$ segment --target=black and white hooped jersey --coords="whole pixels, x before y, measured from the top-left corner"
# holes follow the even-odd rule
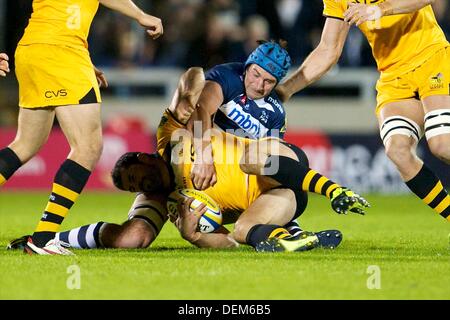
[[[252,100],[247,97],[245,93],[244,78],[244,63],[228,63],[215,66],[206,72],[206,80],[214,81],[219,84],[222,89],[224,99],[214,118],[214,124],[225,131],[230,130],[234,130],[234,134],[254,139],[262,138],[268,136],[276,136],[283,138],[286,128],[286,115],[282,103],[274,91],[267,97],[256,100]]]

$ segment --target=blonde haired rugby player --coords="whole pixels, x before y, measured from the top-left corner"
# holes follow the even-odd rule
[[[320,43],[297,70],[279,88],[278,95],[287,97],[316,81],[328,71],[339,59],[351,24],[357,25],[369,41],[380,75],[377,85],[377,103],[375,112],[379,123],[380,133],[387,155],[397,168],[401,176],[411,191],[438,214],[450,221],[450,197],[439,179],[416,154],[417,144],[424,134],[431,152],[446,164],[450,163],[450,45],[435,18],[432,6],[435,0],[379,0],[367,1],[323,0],[326,19]]]
[[[101,154],[102,146],[102,133],[100,111],[101,100],[99,86],[108,86],[104,75],[94,67],[90,59],[87,41],[89,29],[100,3],[135,20],[147,29],[147,33],[154,39],[160,36],[163,31],[160,19],[145,13],[130,0],[86,0],[82,1],[64,0],[33,0],[33,12],[15,53],[15,69],[19,85],[19,111],[17,135],[13,142],[0,151],[0,186],[4,185],[7,181],[19,168],[33,157],[46,142],[56,116],[72,150],[67,158],[56,173],[49,201],[33,234],[28,240],[24,250],[30,254],[71,254],[62,243],[54,240],[55,235],[68,212],[79,196]]]

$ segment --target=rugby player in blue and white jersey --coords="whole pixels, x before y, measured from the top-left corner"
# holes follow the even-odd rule
[[[275,88],[286,75],[291,65],[291,59],[285,47],[286,41],[272,42],[262,42],[249,56],[245,63],[228,63],[215,66],[206,72],[205,76],[206,82],[197,104],[196,108],[178,110],[177,118],[186,121],[190,120],[188,125],[197,141],[194,145],[196,154],[203,156],[197,158],[191,172],[191,178],[196,188],[202,190],[212,187],[217,181],[211,149],[211,139],[206,132],[214,126],[230,133],[252,139],[257,139],[269,137],[283,138],[286,130],[286,114],[283,106],[283,102],[276,93]],[[302,231],[295,220],[285,227],[295,236]],[[201,130],[194,128],[195,121],[201,121]],[[198,137],[197,131],[202,134]]]
[[[192,172],[192,179],[197,189],[203,190],[216,183],[216,177],[211,154],[208,150],[210,143],[210,137],[205,133],[214,126],[230,133],[252,139],[258,139],[271,136],[283,138],[286,128],[286,114],[281,101],[274,89],[287,73],[291,65],[291,60],[285,48],[286,42],[275,43],[274,41],[261,43],[249,56],[245,63],[230,63],[218,65],[207,71],[205,75],[206,81],[205,85],[196,107],[188,110],[179,110],[184,114],[177,114],[178,119],[190,119],[191,129],[195,134],[193,124],[201,120],[201,143],[196,144],[197,148],[196,152],[203,155],[194,166]]]

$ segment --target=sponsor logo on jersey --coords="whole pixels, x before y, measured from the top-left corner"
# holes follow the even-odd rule
[[[279,102],[275,99],[274,98],[269,96],[267,100],[272,104],[277,107],[277,109],[281,112],[279,113],[284,114],[284,112],[283,108]]]
[[[228,114],[227,112],[227,117],[234,121],[237,124],[243,129],[247,132],[255,136],[259,136],[260,130],[260,126],[259,122],[254,119],[251,115],[242,111],[235,107]]]
[[[430,78],[430,88],[433,89],[440,89],[444,88],[444,77],[442,73],[438,73],[437,75]]]
[[[66,97],[68,94],[66,89],[60,89],[56,91],[50,90],[46,91],[45,93],[45,97],[48,99],[56,98],[61,97]]]

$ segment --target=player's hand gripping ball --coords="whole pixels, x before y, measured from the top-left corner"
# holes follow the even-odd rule
[[[212,198],[205,193],[201,191],[194,189],[178,189],[170,194],[167,201],[167,208],[169,216],[171,220],[175,220],[179,215],[178,208],[178,200],[188,198],[193,198],[194,200],[191,204],[190,209],[192,213],[195,209],[203,203],[206,204],[207,211],[200,217],[198,227],[199,231],[203,233],[210,233],[216,231],[222,224],[222,214],[218,205]]]

